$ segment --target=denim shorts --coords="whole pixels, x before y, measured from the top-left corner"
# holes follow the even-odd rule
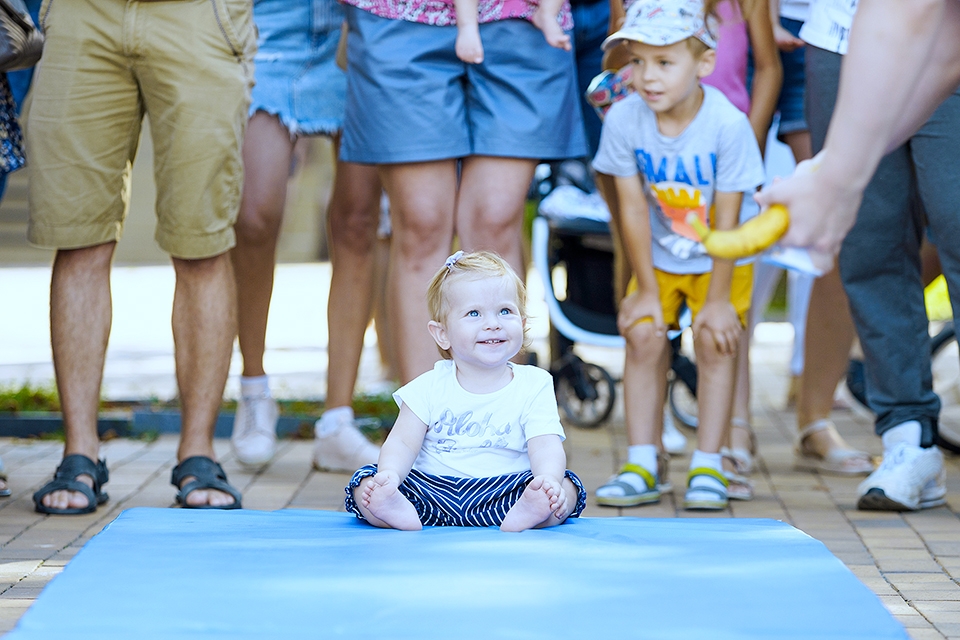
[[[351,162],[380,164],[434,161],[475,155],[540,159],[582,157],[587,153],[579,104],[574,54],[548,46],[541,32],[525,19],[508,19],[479,25],[485,52],[484,62],[475,65],[462,62],[455,56],[456,27],[431,25],[383,18],[352,6],[344,7],[349,28],[347,107],[340,158]]]
[[[519,499],[534,476],[530,470],[505,475],[483,478],[463,478],[431,475],[412,469],[399,487],[399,492],[414,505],[423,526],[499,526],[510,509]],[[378,465],[369,464],[355,472],[345,490],[345,510],[365,520],[352,494],[363,480],[376,474]],[[567,470],[564,477],[570,479],[577,490],[574,509],[569,517],[579,517],[586,505],[586,491],[580,479],[571,471]]]
[[[332,134],[342,129],[346,87],[346,74],[334,63],[343,21],[343,7],[335,0],[255,0],[254,19],[259,31],[258,51],[255,57],[255,78],[250,115],[260,111],[278,116],[282,124],[294,135]]]
[[[805,46],[790,52],[780,52],[783,69],[783,81],[776,109],[780,112],[778,139],[788,134],[807,131],[808,127],[804,112],[805,62]],[[787,18],[780,18],[781,25],[796,37],[804,22]]]

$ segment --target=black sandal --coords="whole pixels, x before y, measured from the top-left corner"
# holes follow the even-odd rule
[[[218,509],[225,510],[241,508],[241,493],[228,483],[226,475],[220,464],[205,456],[193,456],[184,460],[174,467],[171,477],[171,483],[179,489],[176,500],[184,508],[209,509]],[[198,489],[214,489],[231,495],[234,499],[234,503],[223,506],[213,506],[209,505],[195,506],[189,505],[186,500],[189,494]],[[185,477],[194,477],[194,480],[181,487],[181,483]]]
[[[92,513],[97,509],[98,505],[105,503],[108,499],[108,494],[100,489],[109,479],[105,460],[94,461],[88,457],[80,454],[72,454],[64,457],[56,471],[53,479],[45,485],[33,495],[36,511],[43,514],[66,515],[72,515]],[[83,493],[88,498],[88,506],[81,508],[70,508],[60,509],[45,506],[41,501],[45,496],[53,492],[63,490]],[[93,488],[78,480],[79,475],[87,475],[93,479]]]

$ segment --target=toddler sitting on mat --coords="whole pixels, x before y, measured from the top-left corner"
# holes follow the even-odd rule
[[[494,253],[455,253],[432,279],[426,295],[432,319],[427,325],[444,359],[393,394],[401,411],[380,452],[378,464],[364,466],[354,474],[346,490],[345,508],[374,526],[417,531],[424,525],[469,526],[498,526],[506,532],[557,525],[580,514],[585,505],[585,489],[577,476],[567,469],[563,438],[551,374],[537,367],[515,364],[510,361],[525,345],[526,317],[524,284],[505,261]]]

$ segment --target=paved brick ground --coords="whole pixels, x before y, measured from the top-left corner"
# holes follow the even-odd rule
[[[886,605],[917,639],[960,638],[960,481],[960,458],[948,458],[948,506],[912,514],[858,512],[854,508],[857,479],[830,477],[797,465],[791,450],[796,417],[784,407],[790,334],[774,325],[760,325],[752,348],[754,422],[760,445],[755,501],[735,503],[718,517],[768,517],[786,521],[825,543]],[[121,439],[105,442],[101,451],[110,464],[109,502],[95,514],[75,517],[44,517],[33,512],[31,494],[48,480],[61,457],[62,443],[0,439],[0,454],[8,470],[13,497],[0,500],[0,633],[10,629],[40,592],[84,544],[123,509],[138,506],[167,507],[174,505],[174,489],[168,482],[175,460],[176,438],[165,436],[152,443]],[[172,352],[168,324],[172,278],[170,270],[117,269],[114,333],[108,358],[106,390],[120,396],[160,394],[172,384]],[[288,395],[310,395],[325,387],[325,290],[315,291],[318,283],[328,282],[327,265],[282,267],[274,300],[267,361],[277,390]],[[217,441],[218,453],[231,480],[244,492],[244,506],[251,509],[341,509],[346,475],[318,473],[310,469],[312,442],[284,441],[273,464],[253,475],[233,461],[227,441]],[[45,307],[40,302],[24,306],[22,314],[0,314],[0,336],[18,336],[0,351],[0,383],[28,380],[41,384],[51,376]],[[626,441],[619,407],[609,425],[591,431],[568,427],[568,462],[592,491],[620,466]],[[854,445],[878,455],[881,447],[867,418],[846,409],[833,416],[842,434]],[[586,516],[695,517],[680,510],[670,494],[659,505],[620,510],[588,505]],[[24,269],[3,281],[14,288],[13,299],[45,295],[48,272]],[[361,370],[360,387],[370,390],[380,384],[375,342],[368,341]],[[611,350],[584,350],[588,360],[602,363],[618,376],[620,355]],[[533,307],[535,345],[544,356],[546,308]],[[680,484],[689,460],[682,455],[671,462],[671,476]],[[958,393],[944,413],[955,424],[960,418]],[[136,296],[146,277],[151,284],[152,297]],[[530,301],[540,299],[534,283]],[[237,385],[233,377],[226,393]]]
[[[952,506],[910,514],[857,512],[854,508],[856,480],[827,476],[796,466],[791,446],[792,413],[763,407],[755,417],[761,452],[755,478],[757,499],[735,504],[715,517],[767,517],[786,521],[825,543],[885,604],[917,639],[960,637],[960,519]],[[95,514],[73,517],[46,517],[32,512],[31,493],[47,479],[61,456],[60,443],[0,440],[0,452],[7,466],[14,495],[0,502],[0,632],[11,628],[49,580],[65,566],[81,546],[123,509],[137,506],[172,507],[174,491],[168,479],[175,460],[176,437],[165,436],[152,443],[121,439],[105,442],[102,453],[110,463],[110,501]],[[243,490],[245,508],[267,510],[290,508],[341,510],[346,475],[319,473],[310,469],[311,442],[284,441],[274,462],[256,474],[245,470],[232,459],[227,441],[216,442],[229,478]],[[622,420],[618,419],[596,430],[568,429],[569,466],[580,474],[589,490],[599,485],[619,466],[625,442]],[[589,505],[586,516],[692,517],[678,508],[675,496],[669,495],[658,505],[622,510]],[[848,411],[835,414],[839,429],[852,443],[878,454],[878,444],[865,420]],[[960,465],[954,457],[948,460],[949,502],[960,502]],[[671,473],[676,480],[682,478],[688,460],[683,456],[671,460]]]

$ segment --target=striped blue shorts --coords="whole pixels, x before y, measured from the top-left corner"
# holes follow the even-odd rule
[[[518,501],[527,485],[534,477],[531,471],[484,478],[462,478],[424,474],[413,468],[398,489],[415,507],[421,522],[424,526],[476,526],[480,527],[499,526],[510,508]],[[377,466],[372,464],[362,467],[355,472],[346,488],[345,509],[364,520],[352,494],[363,480],[376,474]],[[586,492],[579,478],[568,469],[565,474],[577,488],[576,506],[569,517],[578,517],[586,506]]]

